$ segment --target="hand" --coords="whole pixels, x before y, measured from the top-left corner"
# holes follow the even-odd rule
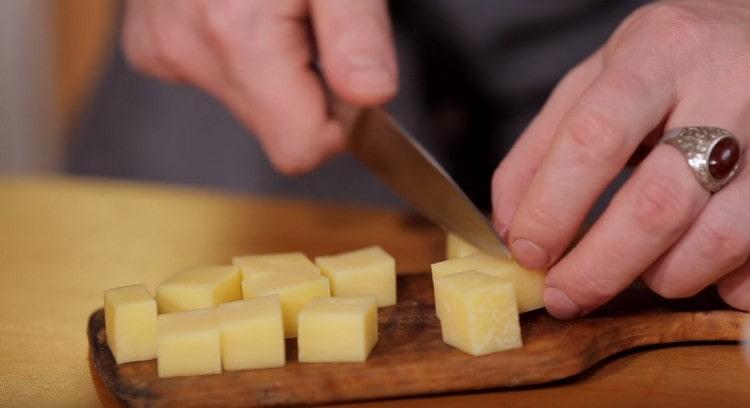
[[[588,313],[613,297],[641,275],[650,288],[665,298],[689,297],[715,282],[724,301],[737,308],[750,311],[750,172],[742,163],[737,176],[723,189],[712,196],[696,180],[683,155],[673,146],[658,144],[613,198],[603,215],[569,252],[565,252],[594,202],[626,164],[627,160],[642,143],[653,144],[665,129],[687,126],[715,126],[734,131],[744,152],[750,133],[750,1],[675,0],[655,3],[642,8],[626,19],[602,48],[568,74],[498,168],[492,181],[495,229],[506,237],[518,262],[532,268],[549,268],[544,296],[548,311],[558,318],[572,318]]]
[[[343,149],[345,142],[341,125],[329,116],[321,80],[311,67],[318,52],[326,81],[339,97],[355,105],[374,105],[384,103],[395,95],[398,86],[396,61],[388,12],[384,0],[237,0],[233,1],[221,0],[128,0],[122,40],[126,57],[135,67],[160,79],[190,83],[203,89],[224,103],[246,127],[256,132],[264,149],[276,167],[286,173],[298,173],[311,169],[329,156]],[[308,21],[311,21],[317,42],[313,43]]]

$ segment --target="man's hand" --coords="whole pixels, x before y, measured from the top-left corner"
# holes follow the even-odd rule
[[[345,142],[341,125],[328,115],[323,84],[311,65],[319,58],[326,81],[338,96],[355,105],[372,105],[384,103],[395,95],[398,85],[396,61],[387,6],[383,0],[190,0],[128,0],[122,40],[127,58],[135,67],[160,79],[193,84],[203,89],[224,103],[246,127],[255,131],[274,165],[284,173],[297,173],[309,170],[331,155],[343,149]],[[310,22],[317,42],[313,43]]]
[[[492,183],[495,228],[506,237],[517,260],[526,267],[549,268],[544,296],[548,311],[559,318],[571,318],[590,312],[617,294],[640,276],[657,293],[668,298],[689,297],[716,281],[721,296],[732,306],[750,311],[750,172],[745,165],[726,187],[712,196],[698,182],[678,149],[661,143],[655,147],[613,199],[603,215],[569,253],[565,253],[590,208],[625,165],[640,144],[654,144],[663,131],[684,126],[714,126],[734,131],[744,152],[750,134],[750,1],[675,0],[655,3],[639,10],[626,19],[602,48],[564,77],[542,110],[497,169]]]

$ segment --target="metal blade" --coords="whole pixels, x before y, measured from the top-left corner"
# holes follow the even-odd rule
[[[347,118],[350,151],[421,214],[431,221],[456,234],[483,251],[498,256],[509,257],[509,252],[495,232],[485,216],[476,207],[455,182],[426,150],[400,127],[391,116],[381,109],[376,108],[360,109],[347,109],[338,111],[339,116]]]

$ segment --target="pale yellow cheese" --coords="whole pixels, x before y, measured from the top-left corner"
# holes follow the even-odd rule
[[[313,299],[301,312],[299,316],[298,351],[298,361],[312,363],[335,362],[360,362],[365,361],[378,339],[377,303],[374,296],[363,296],[361,297],[344,297],[322,298]]]
[[[238,256],[232,258],[232,264],[240,267],[242,274],[242,280],[247,279],[247,275],[254,274],[269,273],[273,274],[278,273],[296,273],[311,274],[316,276],[320,276],[320,270],[308,257],[301,252],[289,252],[285,253],[279,253],[252,255]]]
[[[250,300],[244,300],[221,304],[216,310],[218,317],[220,334],[222,365],[224,370],[256,369],[260,368],[279,367],[285,365],[285,348],[281,304],[278,296],[267,296]]]
[[[222,368],[221,361],[221,349],[217,315],[214,309],[201,309],[174,313],[162,314],[158,316],[157,344],[157,368],[159,377],[168,377],[220,373]]]
[[[331,280],[331,291],[334,296],[361,296],[372,295],[376,297],[378,307],[394,305],[397,299],[396,292],[396,283],[395,260],[378,245],[331,256],[323,256],[315,258],[315,262],[320,268],[323,274]]]
[[[115,359],[118,364],[135,361],[149,360],[156,358],[156,344],[157,310],[156,302],[145,286],[140,284],[106,290],[104,294],[106,341]]]
[[[521,347],[522,343],[517,305],[512,284],[495,277],[474,271],[470,271],[435,278],[436,305],[440,305],[441,313],[441,326],[443,341],[469,354],[476,356]]]
[[[544,307],[543,292],[545,273],[544,271],[526,269],[510,259],[494,257],[483,253],[478,253],[465,257],[448,260],[431,265],[433,282],[435,278],[470,270],[474,270],[497,277],[505,281],[512,283],[515,290],[515,295],[518,302],[518,308],[521,313]],[[442,316],[440,308],[437,308],[438,317]]]
[[[448,232],[446,235],[446,259],[452,259],[459,258],[474,254],[480,252],[480,250],[474,246],[470,244],[454,233]]]
[[[330,288],[328,278],[324,276],[314,276],[306,274],[250,274],[246,280],[242,281],[242,291],[244,299],[251,299],[264,296],[278,295],[281,301],[285,338],[297,337],[297,316],[304,306],[312,299],[318,297],[330,297]]]
[[[156,287],[156,297],[160,313],[165,313],[214,307],[218,304],[242,299],[240,271],[238,266],[212,265],[187,268]]]

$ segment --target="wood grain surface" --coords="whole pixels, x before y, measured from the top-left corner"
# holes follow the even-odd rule
[[[467,355],[442,342],[439,322],[435,316],[430,275],[424,273],[399,277],[399,300],[397,305],[379,309],[380,339],[368,360],[363,363],[333,364],[301,364],[296,361],[296,348],[294,339],[287,341],[287,366],[280,368],[225,372],[221,374],[158,379],[155,360],[117,365],[107,347],[102,310],[95,312],[89,320],[88,335],[95,367],[107,387],[127,405],[139,407],[200,406],[262,406],[315,404],[519,386],[549,382],[578,374],[600,361],[616,353],[636,347],[659,344],[706,341],[738,341],[744,313],[727,309],[712,289],[686,301],[665,301],[642,289],[632,288],[593,316],[566,322],[551,318],[544,310],[524,314],[522,321],[523,348],[477,357]]]
[[[117,400],[104,385],[89,358],[86,326],[91,313],[102,305],[102,291],[107,288],[141,282],[151,287],[187,265],[222,262],[239,253],[296,249],[316,256],[375,243],[383,245],[397,259],[399,274],[427,270],[429,264],[441,258],[443,241],[440,231],[403,212],[369,206],[302,200],[260,198],[250,195],[145,183],[137,183],[88,178],[0,176],[0,389],[0,406],[118,406]],[[750,407],[750,370],[739,346],[700,344],[630,353],[594,367],[573,379],[542,386],[446,394],[366,403],[370,406],[417,405],[436,407],[493,405],[534,407],[552,405],[556,407],[650,406],[669,407]]]

